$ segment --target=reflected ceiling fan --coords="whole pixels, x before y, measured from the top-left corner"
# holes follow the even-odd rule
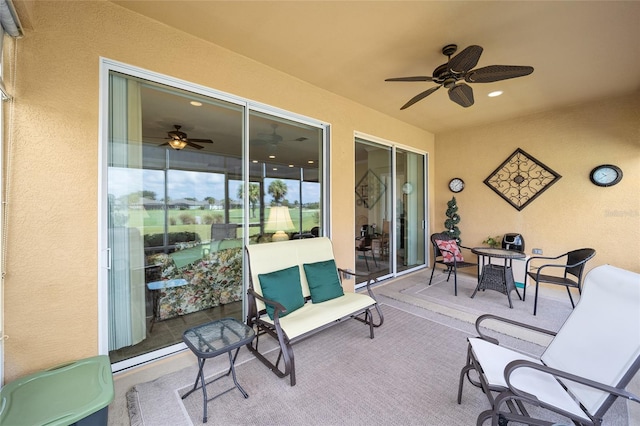
[[[199,150],[204,148],[204,147],[193,142],[204,143],[213,143],[212,139],[206,139],[188,138],[186,133],[179,130],[183,126],[175,124],[175,130],[167,132],[168,137],[168,141],[158,146],[170,145],[174,150],[180,150],[188,146]]]
[[[471,45],[452,58],[451,56],[457,51],[457,45],[449,44],[442,48],[442,53],[448,57],[448,62],[437,67],[433,72],[433,76],[423,76],[388,78],[384,81],[396,81],[411,82],[432,81],[438,85],[422,92],[415,96],[402,106],[401,110],[405,109],[428,96],[443,86],[447,88],[450,100],[466,108],[474,104],[473,92],[471,87],[464,83],[487,83],[525,76],[531,74],[535,69],[529,66],[492,65],[474,69],[483,51],[482,47],[475,45]]]
[[[277,149],[279,142],[300,142],[304,141],[308,139],[307,137],[301,137],[291,140],[287,140],[285,141],[281,135],[277,133],[278,124],[272,122],[271,126],[274,130],[270,133],[258,133],[257,138],[250,141],[252,144],[261,145],[267,145],[270,151],[274,151]]]

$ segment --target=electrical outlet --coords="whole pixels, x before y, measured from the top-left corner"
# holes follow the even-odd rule
[[[533,255],[534,254],[542,255],[543,254],[543,250],[540,248],[534,248],[532,251]]]

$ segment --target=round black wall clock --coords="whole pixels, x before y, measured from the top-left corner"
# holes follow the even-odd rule
[[[459,178],[453,178],[449,183],[449,188],[452,192],[457,193],[461,192],[464,188],[464,184],[465,185],[463,180]]]
[[[598,186],[605,187],[613,186],[621,181],[623,175],[622,170],[618,167],[614,165],[607,164],[603,164],[596,167],[592,170],[590,174],[590,178],[592,183]]]

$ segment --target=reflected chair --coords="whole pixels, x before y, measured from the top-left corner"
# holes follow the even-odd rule
[[[380,250],[382,259],[387,259],[389,254],[390,242],[390,222],[386,220],[383,220],[382,231],[380,238]]]
[[[356,252],[361,253],[365,260],[367,270],[370,270],[367,257],[367,253],[371,253],[370,254],[377,269],[377,261],[374,253],[372,249],[372,240],[370,232],[370,226],[366,224],[361,226],[361,236],[356,239]]]
[[[477,266],[477,263],[465,261],[461,253],[460,248],[469,249],[469,247],[459,246],[454,238],[446,233],[433,233],[430,238],[433,246],[434,262],[429,283],[431,285],[436,265],[439,264],[446,266],[445,272],[448,272],[447,281],[448,282],[452,271],[454,275],[454,295],[457,296],[457,269],[466,267]]]
[[[586,276],[583,295],[558,332],[550,331],[512,320],[489,314],[480,316],[475,323],[478,337],[468,338],[467,364],[461,369],[457,400],[460,405],[465,375],[474,386],[481,388],[488,398],[492,409],[481,412],[477,419],[477,425],[483,425],[489,417],[494,425],[505,425],[512,421],[518,424],[540,425],[567,424],[600,426],[603,417],[618,397],[640,402],[639,398],[625,389],[640,368],[640,322],[637,317],[640,310],[640,274],[603,264],[591,270]],[[488,335],[489,326],[496,331],[499,326],[517,327],[527,332],[543,333],[553,338],[540,357],[525,355],[500,345],[495,336]],[[552,421],[559,415],[570,420]],[[531,405],[543,409],[531,410]],[[554,413],[550,419],[548,410]]]
[[[220,241],[226,239],[234,239],[238,238],[237,234],[237,230],[239,225],[235,223],[212,223],[211,226],[211,239],[214,241]]]
[[[529,258],[525,265],[526,273],[523,294],[523,301],[526,297],[526,289],[527,285],[526,280],[531,277],[536,283],[534,301],[534,308],[533,315],[536,315],[538,297],[539,283],[545,283],[565,286],[567,290],[573,308],[575,308],[575,304],[569,288],[577,288],[580,295],[581,293],[581,285],[584,268],[587,261],[594,257],[596,253],[594,249],[588,248],[581,248],[583,249],[574,250],[555,257],[549,257],[537,256]],[[566,263],[560,263],[556,262],[546,263],[540,266],[533,266],[534,271],[530,270],[530,262],[537,260],[557,260],[566,257]],[[562,272],[562,276],[556,275],[549,275],[542,272],[555,270]]]

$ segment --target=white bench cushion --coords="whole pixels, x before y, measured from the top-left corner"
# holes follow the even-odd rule
[[[375,304],[375,300],[368,295],[355,293],[345,293],[343,296],[317,304],[307,302],[303,307],[280,319],[280,325],[290,339],[294,339],[316,329],[321,325],[333,322],[350,315],[355,312],[361,311]],[[264,315],[261,319],[266,322],[274,323],[268,316]]]

